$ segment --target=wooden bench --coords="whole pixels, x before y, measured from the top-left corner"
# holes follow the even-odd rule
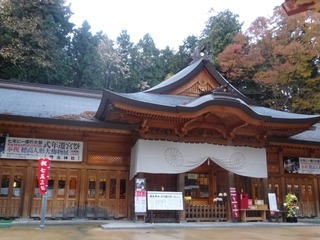
[[[240,213],[240,216],[241,222],[254,221],[260,221],[265,222],[266,220],[266,212],[269,210],[255,209],[239,209]]]

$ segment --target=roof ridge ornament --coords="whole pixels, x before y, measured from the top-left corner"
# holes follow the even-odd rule
[[[233,87],[231,87],[230,83],[226,84],[225,84],[218,87],[212,90],[212,93],[228,93],[236,95],[237,94]]]
[[[210,52],[209,48],[208,43],[205,43],[195,50],[195,51],[192,55],[192,60],[191,64],[196,61],[200,59],[210,60],[209,52],[210,54]]]

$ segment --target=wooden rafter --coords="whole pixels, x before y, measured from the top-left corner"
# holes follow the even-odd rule
[[[286,12],[288,16],[294,15],[296,14],[310,10],[318,12],[320,12],[320,0],[286,0],[282,5],[283,8]]]

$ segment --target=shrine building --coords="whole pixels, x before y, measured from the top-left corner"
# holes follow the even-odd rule
[[[174,219],[181,221],[204,220],[217,220],[217,211],[223,212],[218,220],[224,221],[231,218],[230,199],[226,197],[223,209],[215,207],[218,196],[225,193],[229,196],[231,188],[247,197],[251,206],[257,199],[268,205],[268,193],[275,193],[278,210],[282,209],[286,193],[294,193],[299,199],[299,217],[320,217],[320,115],[305,115],[279,111],[260,106],[242,94],[216,70],[210,61],[204,57],[193,61],[185,68],[170,78],[147,90],[135,93],[119,93],[106,90],[102,92],[4,80],[0,80],[0,218],[40,218],[42,195],[39,190],[38,158],[50,158],[50,169],[48,178],[46,218],[55,219],[85,218],[92,219],[133,219],[137,217],[136,198],[137,183],[143,183],[143,190],[152,192],[177,193],[182,194],[183,206],[180,211],[142,211],[145,218]],[[205,209],[214,209],[211,216],[201,216],[201,209],[194,206],[201,206]]]

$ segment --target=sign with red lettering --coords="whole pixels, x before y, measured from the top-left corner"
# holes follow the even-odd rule
[[[38,181],[39,193],[42,194],[46,193],[47,189],[48,180],[49,174],[50,162],[49,158],[39,158],[38,161]]]
[[[136,214],[141,213],[146,213],[146,195],[145,184],[145,179],[143,178],[136,178],[135,183],[135,212]]]
[[[239,214],[238,203],[236,189],[233,187],[231,187],[230,190],[230,200],[232,215],[233,218],[235,219],[239,218]]]

